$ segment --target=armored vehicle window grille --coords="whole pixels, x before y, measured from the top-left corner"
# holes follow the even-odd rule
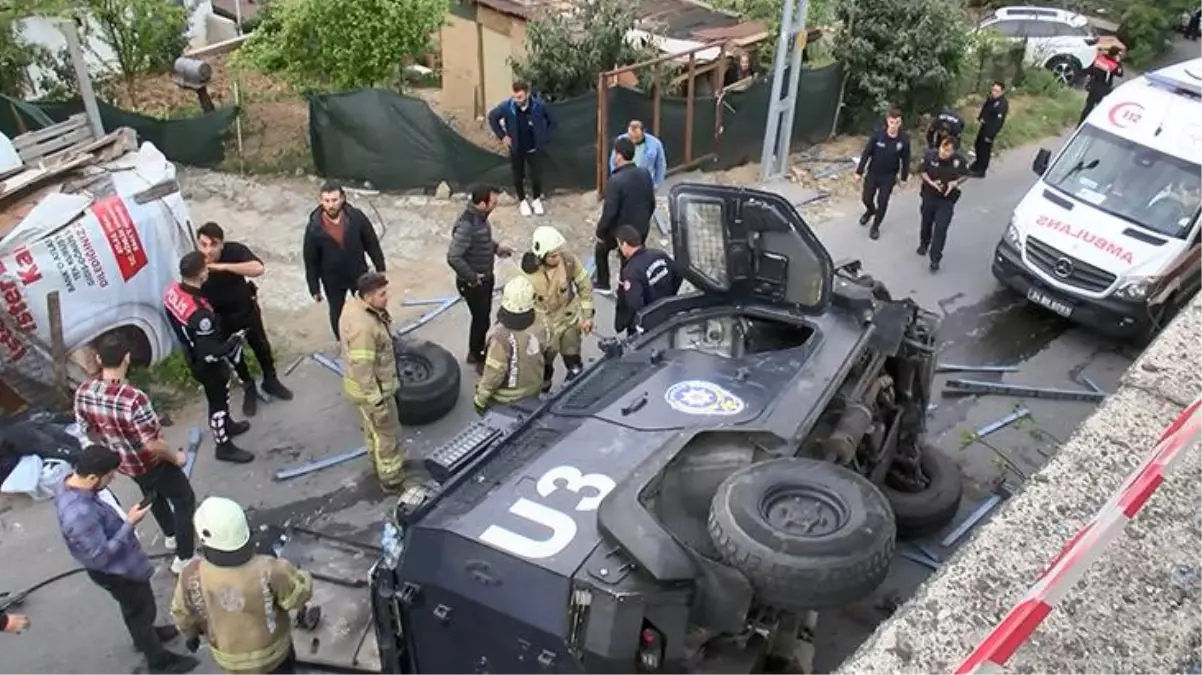
[[[1115,275],[1071,256],[1033,237],[1028,237],[1026,244],[1027,257],[1031,263],[1049,275],[1067,284],[1092,292],[1100,292],[1108,289],[1115,280]]]
[[[440,503],[437,509],[441,516],[462,516],[483,500],[491,490],[506,480],[514,473],[529,464],[530,460],[558,442],[565,432],[551,428],[531,426],[504,441],[492,451],[491,457],[476,470],[476,474],[459,486],[447,499]]]
[[[687,251],[689,263],[694,269],[707,277],[722,289],[730,286],[727,271],[724,214],[725,203],[718,201],[703,201],[691,199],[684,202],[683,213]]]
[[[618,387],[642,379],[655,368],[645,363],[611,362],[571,390],[569,394],[556,404],[556,412],[566,414],[579,413],[590,410]]]

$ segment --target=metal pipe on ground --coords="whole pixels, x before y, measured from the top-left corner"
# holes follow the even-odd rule
[[[351,450],[290,468],[281,469],[274,474],[273,478],[277,481],[284,481],[335,466],[368,454],[366,446],[361,446]]]

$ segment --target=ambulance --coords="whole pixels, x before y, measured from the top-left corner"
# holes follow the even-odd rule
[[[1000,282],[1021,294],[1032,303],[1112,337],[1145,340],[1154,335],[1197,291],[1202,277],[1199,212],[1202,183],[1202,59],[1194,59],[1146,74],[1120,85],[1098,105],[1057,154],[1041,148],[1031,165],[1039,179],[1017,206],[993,257],[992,272]]]

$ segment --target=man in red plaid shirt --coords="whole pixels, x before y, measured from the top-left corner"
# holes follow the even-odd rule
[[[148,395],[126,380],[130,361],[130,348],[120,336],[110,333],[98,342],[97,351],[102,371],[99,376],[83,382],[75,393],[74,412],[82,431],[94,442],[106,446],[120,455],[119,472],[133,479],[140,487],[144,496],[152,499],[151,512],[165,536],[167,548],[175,548],[176,557],[170,568],[177,574],[194,555],[194,527],[195,495],[182,468],[187,460],[184,452],[170,448],[163,438],[162,428]]]

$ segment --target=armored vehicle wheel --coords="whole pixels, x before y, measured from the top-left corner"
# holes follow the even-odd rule
[[[454,355],[442,347],[429,341],[397,339],[395,345],[400,387],[396,395],[400,422],[404,425],[425,425],[441,419],[454,408],[459,399],[461,375],[460,367]]]
[[[788,458],[764,461],[736,471],[720,485],[712,501],[708,522],[709,532],[724,561],[747,576],[762,602],[791,611],[829,608],[863,600],[883,582],[888,571],[895,545],[894,517],[884,496],[869,480],[832,463],[812,459]]]
[[[922,473],[922,484],[916,484],[916,476],[911,472],[894,468],[886,478],[881,489],[891,505],[896,521],[898,536],[904,539],[924,536],[937,531],[953,520],[958,510],[963,490],[963,477],[958,467],[949,456],[929,445],[924,444],[920,450],[919,460]]]

